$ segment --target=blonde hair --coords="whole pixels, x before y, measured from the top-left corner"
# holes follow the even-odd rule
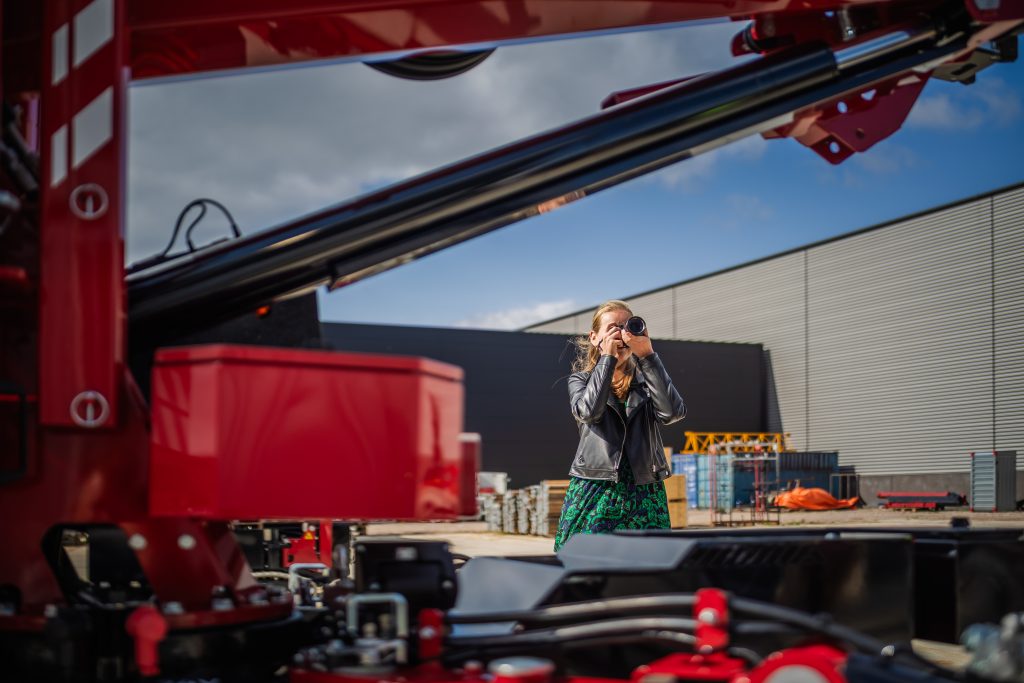
[[[573,372],[590,372],[595,366],[600,356],[600,349],[592,344],[588,333],[575,339],[577,353],[573,366]],[[619,300],[609,300],[600,305],[596,310],[592,318],[591,331],[595,333],[600,332],[600,325],[602,317],[605,313],[622,310],[632,317],[633,313],[626,302]],[[633,376],[633,361],[631,357],[624,374],[624,378],[617,382],[613,380],[613,390],[620,399],[627,395]]]

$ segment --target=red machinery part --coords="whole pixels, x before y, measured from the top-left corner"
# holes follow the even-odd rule
[[[696,640],[695,650],[701,654],[710,654],[720,651],[729,644],[729,635],[728,631],[729,621],[728,599],[726,594],[721,590],[710,588],[706,588],[696,591],[696,599],[693,610],[697,625],[695,630]]]
[[[301,537],[289,540],[288,545],[281,549],[281,566],[287,568],[293,564],[320,563],[322,555],[330,556],[329,546],[324,554],[318,550],[318,544],[315,536],[312,531],[305,531]]]
[[[796,647],[773,653],[747,674],[736,676],[731,683],[781,683],[785,681],[800,681],[804,683],[847,683],[842,671],[847,658],[846,653],[835,647],[823,644],[818,644],[800,647]]]
[[[700,681],[706,683],[728,683],[747,673],[748,663],[742,659],[731,657],[723,653],[705,654],[673,654],[660,659],[648,665],[642,665],[633,672],[632,683],[656,683],[666,679],[684,681]]]
[[[450,519],[458,516],[461,455],[458,440],[462,424],[462,372],[459,368],[423,359],[315,351],[212,345],[158,351],[153,373],[150,490],[150,512],[156,516],[184,516],[212,520],[249,519]]]
[[[47,0],[43,14],[41,130],[42,192],[40,231],[40,289],[39,349],[40,421],[46,425],[109,430],[117,425],[121,404],[121,371],[126,362],[124,275],[124,188],[127,168],[122,155],[126,133],[124,109],[128,81],[127,40],[123,16],[124,3],[105,0]],[[39,64],[38,57],[23,64]]]
[[[165,618],[154,606],[144,605],[135,609],[126,621],[125,626],[127,632],[135,640],[135,662],[140,674],[144,676],[154,676],[160,674],[159,664],[158,645],[168,634],[168,624]]]

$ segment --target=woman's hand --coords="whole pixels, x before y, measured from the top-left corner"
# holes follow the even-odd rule
[[[617,356],[621,345],[623,343],[621,330],[615,329],[607,334],[598,344],[601,355],[606,355]]]
[[[624,342],[637,357],[644,358],[654,353],[651,338],[645,335],[633,335],[623,328],[621,335]]]

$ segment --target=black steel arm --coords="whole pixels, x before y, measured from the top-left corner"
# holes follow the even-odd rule
[[[835,52],[824,46],[803,46],[700,77],[607,110],[586,119],[464,160],[284,225],[135,274],[128,278],[131,333],[152,339],[186,333],[246,312],[269,301],[320,286],[354,281],[687,158],[742,137],[780,126],[796,111],[870,85],[964,49],[963,37],[937,42],[932,31],[894,32],[874,41]]]

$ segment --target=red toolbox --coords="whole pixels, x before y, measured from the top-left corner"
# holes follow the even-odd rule
[[[187,516],[215,520],[250,519],[451,519],[459,513],[463,397],[461,368],[421,358],[243,346],[210,345],[159,350],[153,372],[150,507],[154,516]]]

